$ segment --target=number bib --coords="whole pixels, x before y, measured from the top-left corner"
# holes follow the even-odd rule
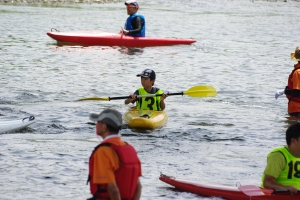
[[[277,148],[271,151],[268,157],[271,153],[280,151],[285,157],[286,161],[286,166],[282,172],[280,174],[276,180],[276,183],[288,186],[286,185],[292,185],[297,188],[300,188],[300,158],[295,157],[291,154],[287,148],[288,147],[280,147],[282,148]]]
[[[160,96],[156,96],[152,97],[140,98],[137,100],[137,109],[140,110],[161,110],[160,103]],[[163,94],[162,90],[161,90],[157,88],[152,88],[153,92],[154,93],[149,93],[142,87],[138,89],[138,95],[158,94]]]

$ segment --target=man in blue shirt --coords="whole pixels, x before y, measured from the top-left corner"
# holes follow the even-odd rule
[[[137,12],[139,8],[138,2],[133,0],[129,0],[125,2],[125,4],[127,8],[127,13],[129,16],[126,21],[124,29],[123,27],[120,32],[123,34],[130,36],[137,37],[145,37],[145,27],[146,25],[144,16],[138,13]]]

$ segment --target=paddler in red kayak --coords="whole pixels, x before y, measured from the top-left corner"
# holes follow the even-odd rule
[[[137,37],[145,37],[145,34],[146,24],[144,16],[138,13],[137,12],[139,8],[139,3],[138,5],[137,1],[131,0],[127,1],[126,0],[125,4],[127,8],[127,13],[129,16],[126,21],[124,28],[121,27],[121,29],[120,33],[130,36]]]
[[[276,99],[280,96],[284,94],[286,94],[286,96],[288,100],[288,112],[290,116],[299,116],[300,118],[300,46],[297,46],[294,53],[293,51],[291,54],[291,59],[298,61],[297,64],[294,65],[294,69],[289,76],[288,80],[288,84],[285,89],[286,90],[280,90],[275,93],[275,97]]]
[[[122,125],[122,117],[121,113],[113,109],[106,109],[99,114],[93,113],[89,115],[89,119],[96,122],[96,134],[102,137],[103,141],[95,148],[90,157],[89,164],[89,172],[88,181],[90,184],[90,190],[93,197],[88,200],[104,200],[108,199],[113,200],[119,200],[123,199],[130,200],[136,200],[140,199],[141,193],[141,184],[139,178],[141,175],[141,163],[134,148],[130,145],[122,140],[119,131]]]
[[[265,169],[264,174],[262,178],[262,183],[263,181],[262,187],[267,189],[282,190],[286,189],[290,191],[291,194],[297,194],[297,190],[300,189],[300,122],[297,122],[289,127],[286,131],[286,140],[287,146],[282,147],[274,149],[268,154],[267,159],[267,165]]]
[[[169,95],[162,93],[164,92],[160,89],[155,87],[153,87],[156,77],[156,73],[152,70],[150,69],[146,69],[139,74],[137,74],[137,77],[141,77],[141,81],[142,87],[141,87],[134,92],[134,94],[130,94],[131,98],[126,99],[124,103],[127,104],[136,102],[137,109],[140,110],[155,110],[157,111],[164,110],[166,106],[164,101],[167,97]],[[138,95],[148,95],[151,94],[163,94],[160,96],[153,96],[144,98],[140,98],[136,99],[137,94]]]

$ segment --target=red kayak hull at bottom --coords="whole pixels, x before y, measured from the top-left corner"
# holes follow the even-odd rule
[[[76,31],[74,32],[47,32],[47,35],[58,42],[65,43],[77,44],[87,46],[113,46],[136,47],[144,47],[159,46],[182,45],[187,45],[196,42],[196,40],[190,39],[163,38],[153,37],[136,37],[128,36],[121,34],[112,33],[99,31]]]
[[[220,197],[229,200],[295,200],[299,200],[300,198],[300,194],[296,195],[291,195],[288,193],[283,193],[270,195],[258,196],[253,196],[251,197],[246,195],[240,191],[237,187],[231,186],[213,184],[194,182],[196,181],[190,181],[186,180],[178,179],[164,175],[162,175],[158,178],[162,181],[168,184],[173,186],[177,189],[181,191],[194,193],[202,196],[211,197]]]

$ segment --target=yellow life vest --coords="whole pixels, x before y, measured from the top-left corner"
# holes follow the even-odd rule
[[[155,96],[151,97],[140,98],[136,101],[137,105],[137,109],[140,110],[155,110],[157,111],[162,110],[160,106],[160,96]],[[151,93],[148,92],[142,87],[137,90],[138,91],[138,95],[158,94],[163,94],[162,90],[153,87]]]
[[[286,165],[284,169],[279,175],[276,180],[276,183],[287,186],[291,185],[299,189],[300,189],[300,158],[295,157],[291,154],[287,148],[288,147],[281,147],[273,150],[268,154],[268,158],[269,157],[271,153],[278,152],[278,151],[282,153],[284,156],[286,161]],[[264,174],[262,178],[263,183],[264,182],[265,174]]]

